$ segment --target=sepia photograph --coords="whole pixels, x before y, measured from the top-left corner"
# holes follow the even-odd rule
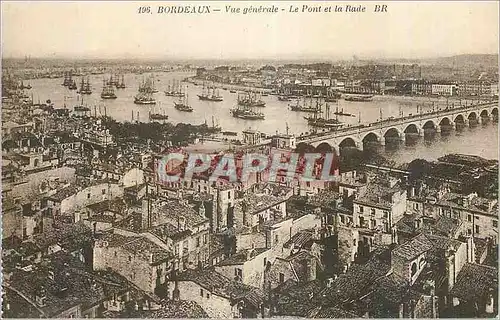
[[[498,215],[499,1],[190,1],[72,1],[1,1],[1,121],[2,167],[1,318],[498,318]]]

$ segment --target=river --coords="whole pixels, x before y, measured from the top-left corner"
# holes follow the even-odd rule
[[[202,86],[184,83],[190,104],[194,110],[191,114],[175,110],[172,103],[178,98],[167,97],[163,92],[172,80],[179,80],[194,74],[177,72],[178,73],[155,73],[156,86],[159,91],[155,96],[158,102],[155,107],[137,105],[133,103],[133,98],[137,93],[139,82],[148,75],[125,74],[124,78],[127,88],[114,90],[118,98],[114,100],[102,100],[100,96],[104,75],[90,75],[90,82],[94,92],[84,97],[84,103],[91,107],[96,106],[97,113],[106,114],[120,121],[128,121],[132,119],[147,122],[149,112],[168,114],[170,123],[183,123],[200,124],[206,121],[210,124],[213,118],[225,131],[234,131],[239,133],[244,129],[250,128],[269,134],[286,131],[287,125],[290,133],[300,134],[310,130],[304,118],[308,114],[291,111],[288,106],[291,102],[278,101],[277,97],[272,95],[261,97],[266,103],[266,107],[258,109],[265,114],[265,120],[253,121],[234,118],[229,112],[236,104],[238,94],[225,90],[218,90],[225,100],[221,102],[200,101],[197,97],[203,90]],[[438,134],[431,141],[422,139],[411,146],[401,146],[396,149],[388,147],[380,149],[386,156],[399,164],[418,158],[432,160],[449,153],[473,154],[490,159],[498,159],[498,128],[496,123],[489,124],[452,132],[448,136]],[[342,121],[349,124],[372,122],[381,118],[404,116],[417,113],[417,105],[424,112],[454,103],[459,104],[458,100],[448,101],[444,98],[425,98],[382,96],[375,96],[372,102],[348,102],[343,99],[329,105],[332,112],[337,109],[356,115],[355,117],[342,117]],[[43,101],[50,99],[58,109],[65,104],[70,109],[78,103],[79,95],[61,85],[63,79],[31,79],[33,99]],[[75,78],[79,86],[80,78]]]

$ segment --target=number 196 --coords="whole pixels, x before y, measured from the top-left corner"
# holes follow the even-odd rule
[[[149,6],[145,6],[147,7],[139,7],[138,12],[139,14],[146,13],[151,13],[151,11]]]

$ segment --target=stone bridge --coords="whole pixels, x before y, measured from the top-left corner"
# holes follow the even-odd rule
[[[397,139],[404,141],[410,136],[423,136],[426,131],[440,132],[443,130],[453,130],[460,126],[477,125],[492,120],[498,120],[498,101],[446,109],[437,111],[398,118],[392,118],[367,124],[363,124],[345,127],[338,130],[313,134],[305,136],[301,136],[297,138],[297,148],[304,150],[327,151],[331,151],[340,152],[343,147],[356,147],[363,151],[364,143],[376,141],[384,146],[388,139]]]

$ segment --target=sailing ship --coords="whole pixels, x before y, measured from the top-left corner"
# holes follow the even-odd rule
[[[72,82],[68,87],[69,90],[77,90],[78,88],[75,80],[72,80]]]
[[[122,89],[126,88],[126,86],[124,82],[124,75],[121,75],[121,80],[116,82],[116,85],[115,85],[117,89]]]
[[[344,109],[341,109],[340,112],[337,105],[336,110],[334,113],[336,115],[342,116],[346,116],[355,117],[355,115],[353,114],[348,113],[344,112]]]
[[[150,79],[146,80],[143,79],[142,83],[139,86],[138,93],[134,98],[134,104],[145,105],[149,105],[156,104],[156,100],[153,96],[154,90],[154,82],[151,82]]]
[[[178,81],[174,80],[172,85],[170,82],[166,89],[164,92],[166,96],[179,97],[184,97],[185,95],[185,94],[182,90],[181,83]]]
[[[142,86],[139,87],[139,92],[144,93],[157,93],[158,91],[155,87],[155,82],[154,75],[151,75],[151,76],[144,80],[143,78]]]
[[[174,102],[174,106],[177,110],[185,112],[192,112],[193,110],[193,108],[189,105],[188,100],[188,95],[184,96],[186,97],[179,97],[179,102]]]
[[[116,99],[117,97],[114,91],[114,89],[113,85],[111,81],[112,79],[108,80],[110,81],[103,80],[103,88],[101,94],[101,98],[104,99]]]
[[[318,99],[316,99],[316,103],[317,104],[313,105],[312,100],[312,98],[309,99],[309,104],[307,105],[306,106],[305,97],[302,105],[298,99],[295,105],[289,105],[291,110],[294,111],[303,112],[316,113],[320,113],[321,111],[321,106]]]
[[[205,85],[202,94],[198,95],[199,99],[203,101],[210,101],[219,102],[223,101],[223,97],[219,94],[218,90],[216,90],[215,86],[212,86],[212,88],[205,88]]]
[[[327,91],[326,97],[325,98],[325,102],[335,102],[339,99],[341,98],[342,94],[339,92],[337,92]]]
[[[372,101],[373,97],[373,95],[352,95],[345,98],[346,101],[357,102],[367,102]]]
[[[247,93],[249,94],[245,94],[243,97],[240,95],[238,95],[238,105],[242,106],[253,107],[265,107],[265,102],[258,98],[256,94],[254,93]]]
[[[166,120],[170,117],[164,113],[163,114],[159,113],[155,113],[153,109],[153,114],[150,110],[149,113],[149,119],[150,121],[155,120]]]
[[[214,116],[212,116],[212,122],[211,126],[208,126],[206,119],[205,121],[205,125],[207,126],[211,133],[217,133],[222,131],[222,126],[221,128],[220,124],[215,122]]]
[[[82,77],[79,91],[77,92],[80,94],[91,94],[92,92],[89,80],[89,77],[86,78]]]
[[[230,110],[231,113],[233,117],[242,119],[253,120],[264,120],[265,118],[263,113],[254,111],[252,107],[238,105],[237,107]]]
[[[64,86],[68,86],[72,84],[73,83],[72,74],[71,72],[64,72],[64,79],[62,85]]]
[[[86,115],[86,113],[91,111],[91,110],[88,106],[84,105],[84,101],[83,96],[82,96],[80,104],[77,105],[73,107],[74,112],[75,112],[80,115]]]
[[[336,118],[334,119],[330,118],[330,109],[328,104],[326,104],[325,116],[318,116],[318,113],[316,113],[312,116],[308,117],[304,117],[307,121],[309,125],[313,127],[330,128],[339,128],[343,126],[343,123],[341,122]]]

